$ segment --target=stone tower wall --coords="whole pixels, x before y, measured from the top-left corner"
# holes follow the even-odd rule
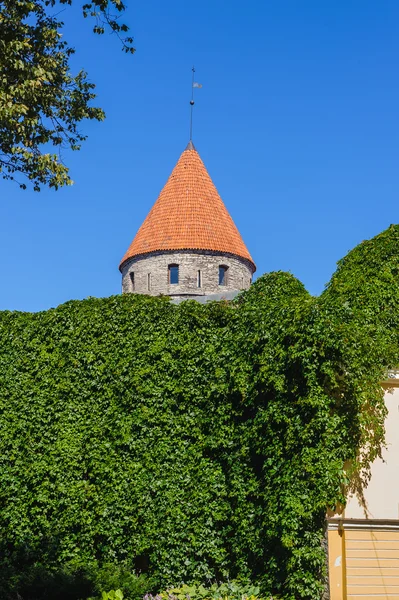
[[[250,262],[237,256],[207,251],[182,251],[155,252],[132,258],[123,265],[122,272],[122,292],[145,294],[155,296],[160,295],[192,297],[235,290],[248,289],[252,281],[253,267]],[[169,283],[169,265],[179,265],[179,284],[174,284]],[[226,285],[219,285],[219,267],[222,265],[228,268],[226,275]],[[198,271],[201,271],[201,287],[198,286]],[[131,276],[134,272],[134,290]]]

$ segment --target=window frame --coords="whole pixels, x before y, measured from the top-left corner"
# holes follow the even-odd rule
[[[179,283],[179,264],[173,263],[172,263],[168,265],[168,284],[171,285],[178,285]],[[177,275],[176,280],[177,278],[176,282],[171,280],[174,279],[174,275]]]
[[[228,275],[229,267],[226,265],[221,264],[223,265],[219,265],[218,280],[218,285],[224,287],[228,285]],[[221,278],[221,274],[223,271],[223,278]]]

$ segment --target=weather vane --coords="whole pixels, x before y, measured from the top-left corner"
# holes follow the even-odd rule
[[[192,133],[193,117],[194,97],[194,88],[201,88],[202,84],[197,83],[194,79],[195,75],[195,69],[193,65],[192,70],[192,87],[191,91],[190,110],[190,141],[192,141]]]

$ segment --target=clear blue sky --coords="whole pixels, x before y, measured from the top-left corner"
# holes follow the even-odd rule
[[[399,93],[398,70],[399,42],[399,3],[395,0],[337,0],[333,2],[286,0],[253,1],[128,0],[126,20],[131,27],[137,51],[132,57],[122,53],[115,37],[91,35],[91,24],[66,8],[63,14],[66,22],[65,37],[77,48],[74,67],[84,67],[97,84],[98,102],[108,113],[104,124],[90,123],[84,126],[89,138],[80,152],[65,155],[75,186],[56,192],[23,192],[10,182],[0,180],[2,215],[0,223],[1,309],[39,311],[69,300],[120,293],[119,262],[188,141],[191,66],[195,63],[197,80],[204,85],[196,94],[194,142],[258,266],[257,275],[274,270],[289,270],[302,281],[311,293],[319,294],[335,269],[335,263],[352,247],[398,221],[399,181]]]

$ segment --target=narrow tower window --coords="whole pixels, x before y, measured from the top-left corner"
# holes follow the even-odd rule
[[[152,290],[151,289],[151,275],[152,274],[148,273],[147,278],[147,283],[148,291]]]
[[[228,267],[223,265],[220,265],[219,268],[219,285],[225,286],[226,284],[227,286],[227,275]]]
[[[169,284],[178,284],[179,282],[179,266],[175,264],[172,264],[168,266],[168,276]]]
[[[130,276],[131,286],[132,291],[136,290],[135,289],[135,276],[134,272],[130,272]]]
[[[197,277],[197,287],[200,288],[201,288],[202,284],[201,277],[201,272],[202,271],[198,270]]]

